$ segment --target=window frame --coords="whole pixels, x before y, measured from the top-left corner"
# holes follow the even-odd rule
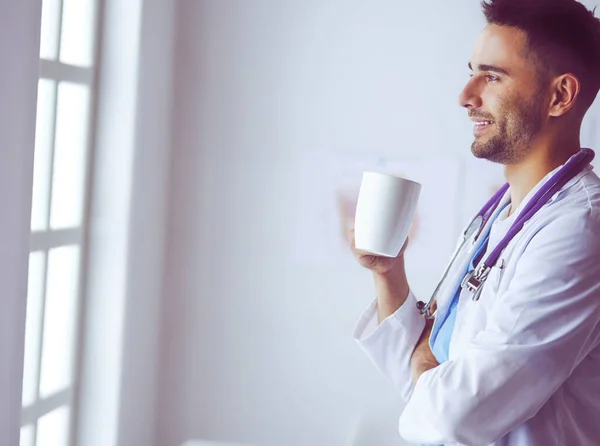
[[[57,43],[56,59],[46,59],[39,56],[38,86],[41,79],[53,80],[54,96],[52,122],[52,137],[50,147],[48,183],[45,192],[48,205],[46,211],[46,228],[41,230],[30,229],[29,255],[35,252],[43,252],[45,259],[42,277],[42,298],[37,357],[37,365],[35,389],[36,397],[32,405],[21,406],[21,428],[33,425],[32,445],[36,445],[37,439],[38,425],[40,418],[64,406],[69,408],[68,444],[73,446],[76,442],[78,391],[80,386],[81,352],[83,345],[86,278],[87,274],[87,236],[89,229],[89,218],[91,189],[93,174],[95,136],[97,112],[98,76],[100,61],[101,26],[103,9],[103,0],[92,0],[92,29],[91,33],[92,63],[88,68],[69,64],[60,61],[60,49],[63,27],[63,8],[65,0],[61,0],[58,10]],[[40,385],[42,377],[42,359],[48,264],[50,249],[77,245],[79,252],[75,312],[74,316],[73,344],[70,386],[46,398],[40,397]],[[63,229],[52,229],[50,223],[52,208],[52,193],[57,122],[58,92],[61,81],[85,86],[89,92],[87,107],[87,132],[84,149],[82,216],[80,226]]]

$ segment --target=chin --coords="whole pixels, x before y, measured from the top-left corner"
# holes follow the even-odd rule
[[[503,164],[502,161],[503,157],[502,154],[495,151],[487,145],[478,143],[476,140],[471,147],[471,151],[474,156],[479,159],[483,159],[487,160],[491,162]]]
[[[481,146],[476,140],[472,145],[471,147],[471,151],[473,155],[477,158],[481,159],[485,159],[487,158],[487,154],[485,149],[486,148]]]

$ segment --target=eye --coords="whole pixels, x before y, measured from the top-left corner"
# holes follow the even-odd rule
[[[499,77],[494,75],[488,74],[487,76],[486,74],[486,79],[491,82],[499,82],[500,80],[500,78]]]

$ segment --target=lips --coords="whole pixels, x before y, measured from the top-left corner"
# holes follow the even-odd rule
[[[486,130],[495,123],[491,120],[476,119],[472,119],[474,124],[474,131],[477,135],[478,134]]]

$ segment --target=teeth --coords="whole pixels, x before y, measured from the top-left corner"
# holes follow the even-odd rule
[[[475,125],[481,126],[486,125],[488,125],[492,123],[492,121],[484,121],[480,122],[477,122]]]

